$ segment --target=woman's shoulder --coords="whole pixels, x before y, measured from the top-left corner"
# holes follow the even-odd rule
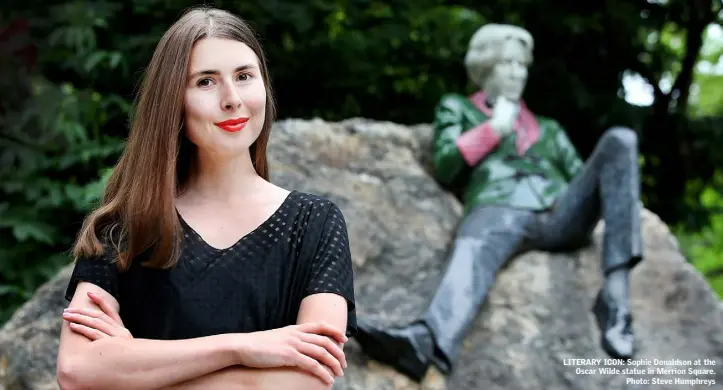
[[[298,190],[291,190],[287,201],[291,207],[295,209],[299,217],[315,225],[323,225],[331,218],[344,218],[343,213],[339,205],[329,196],[311,192]]]

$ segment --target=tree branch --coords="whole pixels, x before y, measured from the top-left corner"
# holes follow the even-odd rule
[[[659,87],[660,81],[650,65],[643,62],[639,57],[639,52],[645,52],[645,44],[632,46],[632,51],[628,57],[630,59],[627,65],[628,69],[638,74],[647,82],[652,86],[654,99],[658,101],[666,96]],[[612,0],[607,0],[605,3],[606,10],[602,13],[605,27],[608,27],[606,34],[610,35],[612,41],[624,42],[630,38],[626,34],[626,29],[615,28],[625,21],[620,19],[619,13],[612,12],[613,9],[619,7],[618,1]],[[654,31],[661,29],[666,19],[667,8],[661,4],[651,3],[644,0],[637,10],[641,12],[648,11],[648,16],[644,23],[646,27]],[[636,25],[635,30],[641,26]]]
[[[691,16],[685,26],[687,31],[686,38],[686,52],[681,65],[681,70],[671,89],[671,97],[674,91],[678,91],[678,95],[676,103],[676,108],[680,113],[687,108],[690,89],[693,79],[695,65],[698,59],[703,42],[703,33],[707,26],[714,21],[716,16],[712,9],[713,5],[712,0],[694,0],[692,3],[693,8],[690,13]]]

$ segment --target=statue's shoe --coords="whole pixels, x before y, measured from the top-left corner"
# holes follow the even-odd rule
[[[632,357],[634,353],[635,343],[632,327],[632,316],[628,307],[621,305],[617,305],[608,298],[603,289],[601,289],[597,296],[593,309],[601,335],[601,346],[610,357],[626,359]]]
[[[431,334],[426,326],[422,324],[412,324],[405,327],[384,329],[358,318],[357,323],[358,332],[355,338],[361,346],[365,354],[371,358],[394,368],[419,384],[423,380],[430,364],[429,352],[433,350]]]

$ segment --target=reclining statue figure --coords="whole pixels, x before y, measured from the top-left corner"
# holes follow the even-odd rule
[[[634,341],[629,295],[629,271],[643,259],[640,217],[640,184],[636,133],[630,129],[617,127],[605,132],[584,164],[559,123],[531,112],[521,99],[532,60],[533,38],[525,29],[511,25],[490,24],[482,27],[473,35],[464,61],[469,79],[481,89],[470,96],[445,94],[434,111],[434,167],[437,180],[446,187],[461,189],[464,215],[447,258],[448,267],[428,308],[422,317],[403,326],[387,328],[359,318],[357,340],[369,357],[389,365],[418,382],[422,380],[430,364],[434,364],[446,375],[450,374],[459,356],[463,338],[494,282],[497,273],[508,260],[527,250],[566,251],[577,249],[589,243],[592,232],[601,218],[605,221],[601,270],[605,279],[592,308],[600,330],[602,347],[609,356],[626,359],[634,354]]]

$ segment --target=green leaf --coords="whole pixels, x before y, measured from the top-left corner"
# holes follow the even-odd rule
[[[45,223],[39,222],[28,222],[21,224],[17,224],[12,227],[13,235],[17,240],[21,242],[32,239],[46,244],[51,245],[55,242],[52,237],[55,235],[55,229],[51,226]],[[0,225],[2,225],[1,221]]]
[[[97,51],[99,52],[94,52],[89,55],[83,67],[86,72],[90,72],[95,69],[96,65],[108,57],[107,53],[103,51]]]

